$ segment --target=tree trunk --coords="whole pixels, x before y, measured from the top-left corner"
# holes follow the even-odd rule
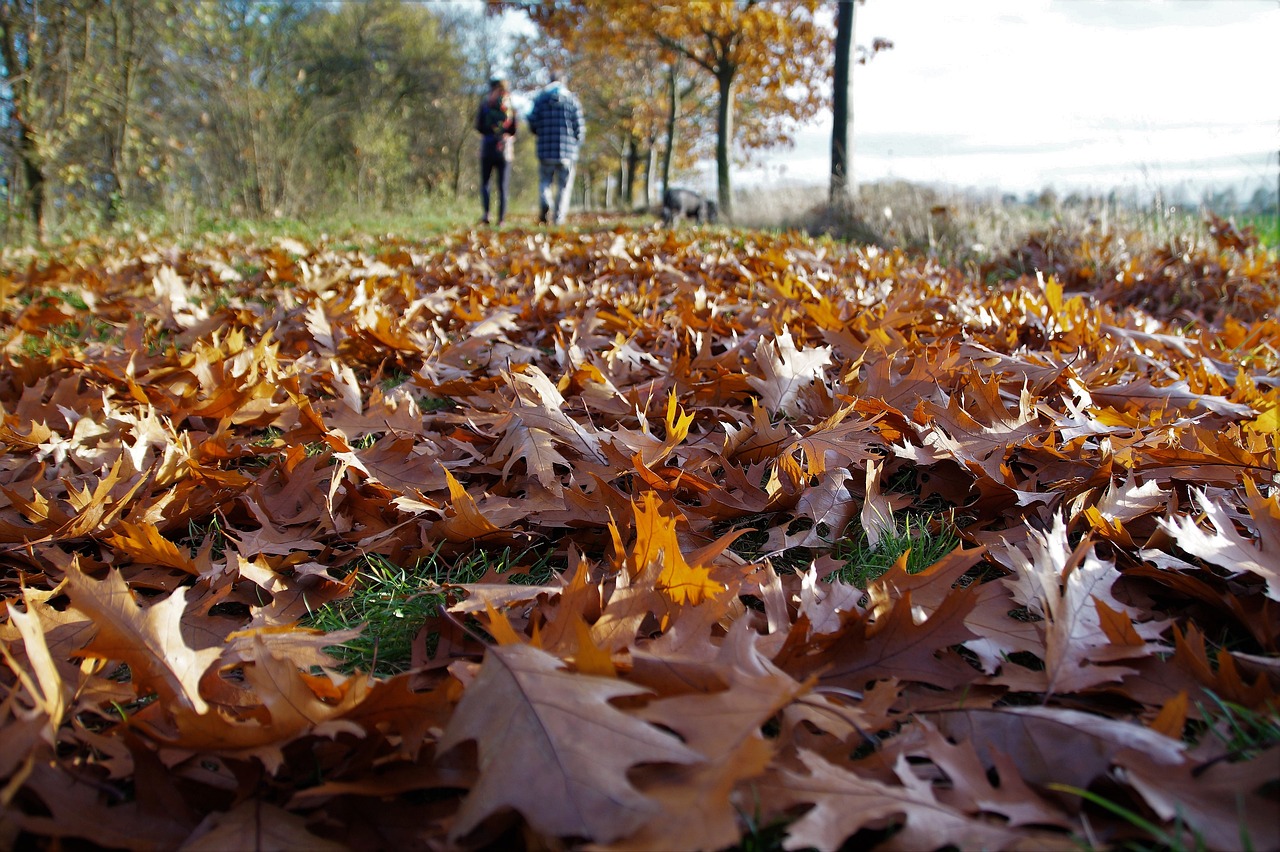
[[[29,130],[23,125],[21,132],[19,150],[26,186],[28,207],[36,232],[37,241],[43,245],[47,237],[45,211],[46,189],[45,174],[37,161],[36,144]]]
[[[464,156],[464,152],[467,146],[466,140],[460,140],[454,147],[452,159],[452,187],[454,200],[460,198],[462,194],[463,166]]]
[[[635,136],[630,136],[627,141],[624,165],[624,188],[623,197],[625,209],[633,210],[635,206],[635,186],[640,173],[640,167],[642,159],[639,141]]]
[[[653,196],[656,167],[657,153],[656,140],[651,137],[647,142],[646,149],[643,190],[643,208],[646,212],[654,208],[654,200]]]
[[[670,188],[670,177],[677,135],[677,122],[679,107],[679,96],[678,61],[673,61],[668,67],[668,105],[665,133],[665,144],[663,153],[661,170],[662,192],[664,196]]]
[[[717,170],[717,199],[720,217],[726,221],[732,221],[733,214],[731,192],[730,158],[733,133],[733,93],[732,84],[737,68],[722,68],[717,75],[718,93],[716,160]]]
[[[108,131],[108,147],[111,189],[106,199],[105,220],[111,224],[119,218],[132,192],[129,140],[134,121],[133,102],[135,98],[139,68],[137,21],[138,6],[130,4],[119,7],[113,6],[108,10],[110,29],[110,54],[117,73],[113,125]],[[86,66],[90,45],[90,18],[86,18]]]
[[[0,7],[0,55],[3,59],[3,80],[10,90],[9,114],[18,127],[16,151],[25,186],[25,202],[39,242],[44,243],[46,236],[45,208],[46,188],[44,169],[37,143],[37,135],[28,112],[32,105],[32,69],[39,63],[31,44],[23,45],[20,41],[20,22],[14,19],[14,8],[7,4]]]
[[[853,96],[854,39],[856,8],[856,0],[839,0],[837,13],[833,83],[833,113],[834,125],[832,134],[829,200],[833,206],[852,206],[856,198],[856,184],[853,167],[853,125],[854,121]]]

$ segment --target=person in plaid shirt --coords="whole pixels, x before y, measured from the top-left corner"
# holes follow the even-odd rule
[[[582,108],[577,98],[567,88],[559,73],[552,72],[550,84],[535,97],[528,121],[529,129],[537,136],[536,151],[539,161],[540,207],[540,222],[564,223],[569,205],[576,163],[585,133],[585,126]]]

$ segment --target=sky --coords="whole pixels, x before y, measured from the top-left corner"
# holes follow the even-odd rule
[[[992,189],[1021,195],[1050,187],[1059,192],[1173,192],[1180,184],[1192,199],[1208,188],[1234,187],[1244,200],[1259,186],[1275,190],[1280,130],[1280,0],[869,0],[858,9],[857,41],[864,45],[881,36],[895,45],[855,71],[855,177],[860,181],[900,179],[961,189]],[[769,153],[735,175],[736,186],[825,183],[829,169],[830,113],[798,130],[795,148]]]

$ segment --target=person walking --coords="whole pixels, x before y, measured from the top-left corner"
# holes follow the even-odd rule
[[[585,133],[585,125],[582,108],[577,98],[568,90],[560,73],[552,72],[550,83],[535,98],[528,118],[529,128],[537,136],[536,151],[539,162],[540,222],[562,224],[568,212],[576,163]]]
[[[482,136],[480,152],[482,217],[481,224],[490,225],[490,180],[495,177],[498,197],[497,210],[497,224],[502,225],[505,218],[508,198],[508,185],[514,153],[514,140],[517,128],[516,116],[510,98],[505,78],[496,74],[490,81],[488,93],[484,96],[477,111],[476,129]]]

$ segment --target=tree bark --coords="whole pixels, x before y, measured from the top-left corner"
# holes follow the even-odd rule
[[[837,16],[833,81],[833,123],[829,199],[832,205],[853,205],[857,192],[853,166],[853,128],[854,120],[853,95],[854,39],[856,11],[856,0],[839,0]]]
[[[645,211],[649,211],[654,205],[654,184],[657,160],[657,152],[656,139],[651,136],[646,143],[646,149],[643,187],[644,191],[642,203]]]
[[[42,244],[47,240],[47,226],[45,213],[46,187],[46,180],[36,152],[36,143],[30,130],[23,124],[20,131],[19,157],[21,161],[26,185],[28,207],[36,232],[37,241]]]
[[[134,119],[133,106],[139,68],[136,6],[131,4],[123,7],[113,7],[109,10],[111,30],[111,54],[118,75],[113,126],[109,132],[109,152],[112,189],[106,200],[105,218],[108,223],[116,222],[130,198],[132,187],[130,176],[129,138]],[[86,36],[86,54],[89,41]]]
[[[43,243],[46,238],[45,206],[46,190],[44,167],[37,144],[37,134],[27,110],[31,107],[33,70],[38,63],[31,43],[22,44],[20,30],[22,23],[17,19],[13,8],[7,4],[0,8],[0,55],[4,64],[4,78],[11,91],[11,115],[18,127],[16,152],[25,185],[25,202],[39,242]]]
[[[679,80],[678,76],[679,64],[677,60],[670,63],[668,67],[668,87],[667,118],[665,130],[665,144],[662,156],[661,175],[663,197],[670,188],[670,176],[677,136],[677,123],[679,107]]]
[[[626,209],[630,210],[635,208],[635,186],[640,173],[640,168],[642,161],[642,153],[639,140],[636,136],[630,136],[627,141],[624,165],[624,185],[623,200]]]
[[[733,213],[732,209],[730,159],[733,134],[734,109],[732,85],[736,69],[729,67],[721,69],[717,75],[718,91],[716,160],[717,168],[717,199],[720,217],[727,221],[732,221]]]

